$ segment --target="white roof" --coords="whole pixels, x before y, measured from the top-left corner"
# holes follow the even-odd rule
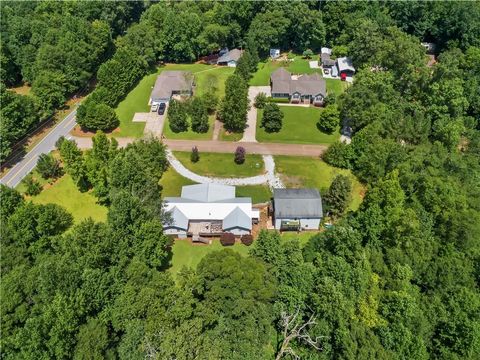
[[[346,71],[351,71],[355,72],[355,68],[353,67],[351,59],[347,57],[340,57],[342,58],[337,58],[337,64],[339,71],[339,72]]]
[[[321,53],[324,54],[326,54],[331,55],[332,53],[332,49],[326,47],[322,47],[321,49]]]
[[[212,202],[231,199],[235,198],[235,187],[226,185],[208,183],[206,184],[201,184],[185,186],[182,187],[181,197],[185,199],[195,200],[203,202]]]

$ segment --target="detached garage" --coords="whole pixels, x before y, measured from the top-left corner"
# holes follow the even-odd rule
[[[275,225],[275,230],[286,231],[318,230],[323,214],[322,202],[320,194],[317,189],[274,189],[274,198],[273,202],[274,212],[274,217],[273,221]]]

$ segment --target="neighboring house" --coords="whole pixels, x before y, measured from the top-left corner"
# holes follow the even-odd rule
[[[192,241],[204,241],[203,237],[219,236],[222,232],[228,232],[238,236],[251,233],[252,226],[252,222],[258,222],[259,215],[259,211],[252,208],[252,203],[251,198],[239,198],[235,197],[235,187],[231,186],[214,184],[200,184],[182,187],[181,197],[165,197],[166,206],[165,211],[169,214],[171,219],[164,224],[164,233],[182,238],[192,236]]]
[[[192,72],[182,71],[171,71],[165,70],[158,76],[150,96],[149,105],[164,103],[168,102],[174,95],[189,96],[193,95],[194,79]]]
[[[274,213],[273,221],[276,230],[285,231],[318,230],[323,215],[322,202],[318,189],[274,189],[273,198],[273,207]]]
[[[280,57],[280,49],[275,48],[271,48],[270,51],[270,56],[272,59],[276,59],[276,58]]]
[[[347,57],[340,57],[342,58],[337,58],[336,61],[339,73],[342,78],[347,77],[352,77],[355,73],[355,68],[353,67],[351,59]]]
[[[436,49],[436,45],[435,43],[427,42],[423,42],[420,44],[424,47],[427,54],[432,55],[435,53]]]
[[[326,83],[320,74],[317,73],[294,76],[284,68],[280,67],[271,74],[270,81],[272,97],[277,98],[288,98],[291,103],[311,103],[317,106],[323,105],[324,99],[326,96]]]
[[[321,65],[323,69],[330,69],[334,67],[335,66],[335,62],[332,58],[331,60],[330,54],[324,53],[323,52],[320,56],[320,65]]]
[[[243,51],[239,49],[234,49],[222,54],[218,59],[217,61],[217,65],[222,65],[230,67],[236,67],[239,60],[243,53]]]

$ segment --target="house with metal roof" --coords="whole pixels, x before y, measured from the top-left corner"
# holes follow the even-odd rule
[[[149,105],[164,103],[168,102],[173,96],[190,96],[193,94],[194,80],[193,73],[186,71],[179,71],[165,70],[158,76],[150,96]]]
[[[235,197],[235,187],[231,186],[215,184],[197,184],[199,185],[182,186],[181,197],[165,197],[165,212],[170,215],[164,224],[164,233],[183,238],[191,236],[193,241],[201,241],[205,237],[218,236],[225,232],[230,232],[237,236],[250,234],[252,229],[252,222],[257,222],[259,217],[259,211],[252,208],[252,202],[251,198],[241,197]]]
[[[336,61],[338,69],[340,76],[344,76],[351,77],[354,75],[356,70],[353,66],[351,59],[347,57],[340,57],[342,58],[337,58]]]
[[[217,61],[217,65],[222,65],[230,67],[236,67],[239,60],[243,53],[243,50],[237,49],[233,49],[223,54],[219,57]]]
[[[326,95],[326,83],[322,76],[318,73],[298,75],[293,75],[284,68],[280,67],[271,74],[270,81],[272,98],[288,98],[291,103],[311,103],[316,106],[322,106]]]
[[[320,194],[317,189],[274,189],[273,194],[273,222],[276,230],[284,231],[318,230],[323,214],[322,202]]]

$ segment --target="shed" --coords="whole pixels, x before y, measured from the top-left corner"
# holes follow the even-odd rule
[[[271,48],[270,51],[270,57],[273,59],[275,59],[279,57],[280,55],[280,49],[276,48]]]
[[[337,61],[338,72],[339,70],[340,75],[345,74],[347,75],[345,76],[353,76],[355,73],[355,69],[353,66],[351,59],[347,57],[340,57],[342,58],[337,58],[336,63]]]

